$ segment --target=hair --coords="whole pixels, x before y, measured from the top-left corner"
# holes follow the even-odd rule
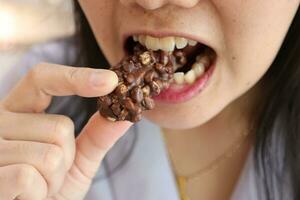
[[[77,53],[76,60],[71,64],[74,66],[87,66],[90,68],[105,68],[107,69],[109,65],[105,57],[99,47],[97,43],[93,33],[85,16],[83,11],[80,6],[77,0],[74,0],[73,6],[74,14],[75,29],[74,42],[77,49]],[[75,136],[78,136],[80,131],[88,121],[88,120],[97,110],[97,98],[83,98],[80,107],[82,109],[89,110],[86,119],[80,124],[79,124],[75,134]]]
[[[260,195],[264,199],[275,199],[275,197],[281,199],[300,199],[300,101],[300,11],[299,7],[287,34],[276,57],[268,70],[261,80],[263,91],[260,104],[260,112],[257,113],[255,124],[256,129],[255,132],[256,138],[254,151],[256,171],[257,176],[256,180]],[[99,47],[87,20],[78,2],[74,0],[75,15],[77,30],[75,38],[77,38],[80,58],[86,66],[93,67],[105,67],[109,66]],[[91,103],[91,112],[95,111],[95,103]]]
[[[281,197],[285,197],[287,191],[290,191],[289,198],[279,198],[282,199],[300,199],[300,10],[298,6],[298,9],[287,34],[279,51],[275,59],[269,69],[261,80],[264,86],[264,93],[261,111],[257,117],[256,132],[255,157],[257,170],[257,174],[263,178],[263,186],[267,199],[274,199],[275,192]]]

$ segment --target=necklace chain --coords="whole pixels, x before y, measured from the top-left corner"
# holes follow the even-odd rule
[[[188,194],[187,193],[187,184],[190,180],[198,178],[202,175],[211,171],[213,171],[217,169],[224,161],[230,158],[240,149],[242,145],[246,140],[252,131],[252,129],[242,133],[242,139],[240,138],[235,141],[226,151],[215,159],[208,165],[190,174],[185,176],[183,175],[179,175],[175,172],[174,163],[171,157],[172,157],[170,150],[167,147],[172,167],[173,165],[173,172],[176,177],[177,186],[179,191],[181,200],[191,200]],[[161,129],[161,131],[166,145],[166,140],[164,132]]]

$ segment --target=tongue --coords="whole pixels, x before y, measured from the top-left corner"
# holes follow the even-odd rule
[[[186,55],[193,54],[193,52],[197,51],[198,49],[202,47],[202,45],[198,43],[196,46],[191,46],[189,45],[183,49],[182,50]]]

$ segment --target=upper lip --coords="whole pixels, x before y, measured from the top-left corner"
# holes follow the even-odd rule
[[[127,32],[129,33],[124,33],[122,36],[123,47],[125,46],[125,42],[126,42],[128,38],[134,35],[150,35],[150,36],[159,38],[166,37],[170,36],[181,37],[192,40],[194,40],[211,48],[215,50],[214,46],[213,45],[210,41],[206,40],[205,40],[199,36],[197,36],[182,32],[168,31],[161,31],[143,30],[136,30],[138,31]]]

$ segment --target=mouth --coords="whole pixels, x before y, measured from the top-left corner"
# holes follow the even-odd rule
[[[125,42],[125,50],[126,54],[132,54],[135,47],[143,48],[154,51],[163,51],[174,55],[178,64],[174,69],[175,73],[171,82],[170,87],[161,92],[158,96],[154,97],[155,100],[165,103],[181,103],[189,100],[204,90],[214,70],[217,57],[217,55],[214,49],[205,44],[199,42],[188,38],[178,36],[156,37],[149,35],[138,34],[140,35],[133,35],[127,38]]]

